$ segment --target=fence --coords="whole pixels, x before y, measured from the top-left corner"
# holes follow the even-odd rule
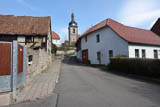
[[[0,42],[0,92],[12,92],[13,98],[13,99],[16,98],[16,92],[17,88],[21,87],[21,86],[25,85],[26,81],[26,51],[27,51],[25,46],[23,46],[17,43],[17,41],[12,41],[14,42]]]

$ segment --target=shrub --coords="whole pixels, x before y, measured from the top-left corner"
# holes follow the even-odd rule
[[[120,54],[114,57],[115,58],[128,58],[128,56],[124,55],[120,55]]]
[[[54,44],[52,44],[51,52],[52,54],[56,54],[57,50],[57,46]]]
[[[89,59],[87,63],[89,66],[91,63],[91,61]]]
[[[155,77],[159,78],[160,76],[160,60],[158,59],[147,59],[131,58],[111,58],[110,60],[110,64],[108,65],[108,69],[110,70],[114,70],[124,72],[140,75],[146,76]]]

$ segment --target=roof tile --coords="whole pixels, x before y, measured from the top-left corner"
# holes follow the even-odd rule
[[[21,16],[5,15],[0,15],[0,34],[8,34],[13,35],[17,34],[24,35],[36,35],[34,34],[41,35],[48,35],[48,32],[51,25],[50,24],[50,19],[49,15],[48,17],[39,17],[25,16]]]
[[[53,31],[52,32],[52,39],[55,39],[60,40],[60,38],[58,34]]]

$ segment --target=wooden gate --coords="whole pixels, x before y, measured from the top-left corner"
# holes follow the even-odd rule
[[[12,43],[0,43],[0,92],[9,91],[11,91],[11,75],[12,65],[11,67],[12,63]]]
[[[83,50],[82,53],[82,62],[83,64],[87,64],[88,62],[88,50]]]
[[[25,84],[26,80],[25,82],[26,77],[25,73],[26,69],[26,47],[18,44],[17,41],[13,41],[13,43],[11,42],[0,42],[0,92],[5,92],[10,91],[15,92],[17,88],[18,88]]]
[[[23,46],[19,45],[18,46],[18,73],[22,73],[23,71]]]

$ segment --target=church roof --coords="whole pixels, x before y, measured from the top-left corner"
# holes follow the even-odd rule
[[[160,45],[160,36],[159,36],[151,31],[149,30],[142,29],[133,27],[126,26],[122,24],[111,19],[107,19],[103,21],[90,28],[84,32],[80,38],[87,36],[87,35],[100,29],[108,26],[109,27],[121,38],[129,42],[134,43],[148,44],[155,45]]]

